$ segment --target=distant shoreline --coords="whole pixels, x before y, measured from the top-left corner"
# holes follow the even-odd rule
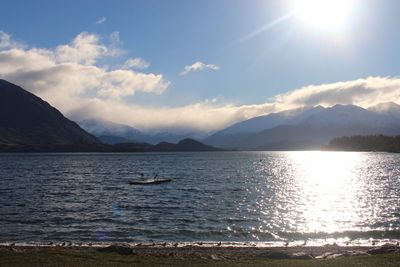
[[[400,153],[400,136],[371,135],[366,135],[364,136],[359,135],[355,136],[345,136],[333,139],[329,143],[324,149],[335,151],[348,151],[371,152],[379,152]]]
[[[0,152],[19,153],[19,152],[24,153],[34,152],[43,153],[50,152],[48,153],[59,152],[89,152],[108,153],[131,152],[204,152],[225,151],[224,149],[218,148],[204,144],[193,139],[184,139],[176,144],[164,142],[154,145],[143,143],[123,143],[111,145],[99,143],[87,144],[77,144],[59,145],[55,144],[43,145],[26,145],[0,144]]]

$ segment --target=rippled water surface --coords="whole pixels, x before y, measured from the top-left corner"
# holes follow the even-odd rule
[[[222,152],[218,153],[159,153],[137,154],[0,154],[0,242],[17,241],[34,241],[131,242],[217,241],[236,242],[272,242],[308,240],[347,240],[351,242],[373,239],[400,239],[400,155],[380,153],[302,152]],[[129,180],[140,179],[140,172],[149,177],[157,173],[160,177],[174,179],[171,183],[144,187],[128,184]]]

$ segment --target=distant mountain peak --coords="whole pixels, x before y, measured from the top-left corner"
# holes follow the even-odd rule
[[[361,110],[365,110],[365,109],[359,106],[352,104],[335,104],[334,106],[326,108],[329,109],[346,109]]]
[[[204,140],[212,139],[217,136],[223,136],[239,134],[244,134],[261,131],[266,129],[275,127],[284,124],[293,124],[295,120],[300,120],[302,116],[307,116],[315,113],[319,113],[327,108],[320,106],[305,106],[297,108],[274,113],[270,113],[266,115],[260,116],[255,117],[232,125],[214,134]]]
[[[86,119],[79,122],[79,125],[84,129],[90,133],[100,138],[104,142],[108,144],[112,144],[116,142],[122,138],[127,141],[136,142],[142,141],[141,140],[143,133],[137,129],[127,125],[115,123],[101,118],[89,118],[91,119]]]
[[[198,141],[190,138],[186,138],[182,140],[177,143],[183,145],[196,144],[200,144],[202,143]]]

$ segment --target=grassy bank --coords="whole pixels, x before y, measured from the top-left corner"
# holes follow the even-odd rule
[[[279,266],[283,267],[288,266],[369,266],[400,266],[400,253],[395,253],[365,256],[345,257],[335,259],[313,260],[292,260],[282,259],[278,260],[251,256],[247,257],[243,256],[233,259],[219,258],[209,255],[208,257],[192,255],[184,256],[172,254],[168,255],[158,254],[150,255],[146,254],[128,255],[121,255],[114,253],[103,253],[99,252],[94,249],[76,249],[54,248],[38,248],[21,250],[8,248],[0,250],[0,266],[97,266],[95,267],[104,266]]]

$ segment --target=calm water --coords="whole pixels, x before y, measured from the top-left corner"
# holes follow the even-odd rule
[[[377,239],[383,241],[400,239],[400,155],[380,153],[298,152],[222,152],[218,153],[170,153],[122,154],[0,154],[0,242],[14,241],[19,242],[77,241],[86,242],[183,242],[206,241],[244,242],[305,242],[347,242],[357,244]],[[160,177],[173,179],[172,183],[145,187],[128,185],[128,181],[139,178],[139,172],[149,176],[158,173]]]

